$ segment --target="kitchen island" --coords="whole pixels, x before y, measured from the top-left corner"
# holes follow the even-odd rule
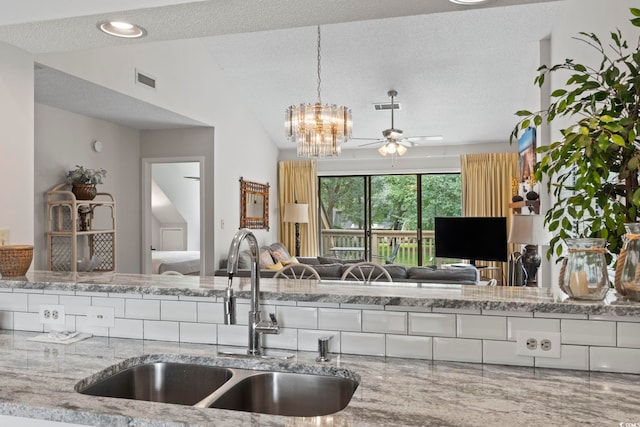
[[[145,354],[174,354],[215,357],[217,346],[96,337],[70,345],[38,343],[26,340],[35,333],[4,331],[0,333],[0,414],[97,426],[259,426],[467,426],[613,426],[640,422],[640,382],[637,375],[580,372],[559,370],[341,355],[334,357],[330,364],[354,371],[361,376],[361,383],[348,406],[336,414],[320,417],[287,417],[214,409],[200,409],[179,405],[87,396],[74,391],[75,384],[80,380],[124,359]],[[317,365],[314,353],[296,352],[294,363]]]
[[[24,278],[0,280],[0,414],[85,425],[116,426],[302,426],[307,425],[368,426],[372,425],[431,426],[509,425],[514,426],[621,425],[640,422],[640,371],[640,304],[620,299],[612,291],[604,302],[574,302],[558,291],[540,289],[439,285],[364,285],[358,283],[263,279],[260,286],[264,312],[275,312],[282,327],[280,335],[265,336],[266,347],[290,351],[295,357],[289,362],[314,367],[327,365],[315,362],[318,336],[331,336],[332,365],[360,374],[361,382],[347,408],[335,414],[321,417],[287,417],[82,395],[73,390],[77,382],[111,365],[136,356],[155,354],[206,356],[216,358],[218,347],[247,345],[247,324],[223,325],[221,300],[227,287],[227,278],[112,274],[77,274],[34,272]],[[65,305],[67,327],[94,334],[90,339],[67,345],[34,342],[27,339],[46,330],[37,320],[40,303]],[[562,338],[562,357],[558,359],[517,355],[515,333],[520,330],[555,332]],[[115,327],[93,328],[86,323],[86,309],[91,306],[114,307]],[[240,324],[251,292],[248,279],[234,280]]]

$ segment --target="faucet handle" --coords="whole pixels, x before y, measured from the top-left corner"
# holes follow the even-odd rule
[[[316,359],[317,362],[330,362],[329,351],[329,340],[333,337],[329,336],[323,337],[318,337],[318,356]]]
[[[276,326],[278,325],[278,322],[276,317],[274,313],[269,313],[269,316],[272,324]]]

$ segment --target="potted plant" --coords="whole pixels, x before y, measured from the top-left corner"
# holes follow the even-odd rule
[[[72,185],[72,191],[78,200],[93,200],[97,193],[96,184],[102,184],[107,172],[105,169],[90,169],[76,164],[76,168],[67,172],[66,178],[66,182]]]
[[[547,255],[562,255],[564,241],[569,238],[605,238],[610,253],[618,254],[622,246],[622,238],[625,233],[624,222],[637,222],[640,214],[640,188],[638,179],[640,163],[640,44],[630,47],[618,29],[610,33],[611,41],[604,45],[594,33],[581,33],[576,39],[582,41],[597,51],[600,60],[593,66],[576,63],[571,59],[550,67],[543,65],[537,70],[541,73],[534,80],[540,87],[551,73],[566,72],[569,76],[564,87],[551,92],[552,101],[548,109],[536,112],[522,110],[516,113],[521,118],[510,136],[511,143],[517,139],[519,131],[531,126],[539,126],[545,121],[550,122],[559,117],[571,118],[572,122],[563,132],[559,140],[536,149],[542,156],[533,169],[538,183],[547,178],[548,190],[555,197],[544,221],[553,235]],[[631,8],[634,18],[630,20],[634,26],[640,26],[640,9]],[[608,263],[613,258],[608,254]]]

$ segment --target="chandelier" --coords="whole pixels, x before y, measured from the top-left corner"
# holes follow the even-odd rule
[[[297,144],[297,156],[302,157],[325,157],[338,155],[341,150],[340,144],[345,143],[351,137],[352,129],[352,116],[351,111],[348,107],[325,104],[321,103],[321,48],[321,36],[320,29],[318,25],[317,30],[317,102],[313,104],[301,104],[297,106],[290,106],[285,112],[285,131],[288,139]]]

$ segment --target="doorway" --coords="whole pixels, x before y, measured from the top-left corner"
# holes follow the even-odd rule
[[[205,271],[204,266],[206,261],[204,230],[204,186],[200,179],[204,174],[204,157],[142,158],[143,179],[142,216],[142,262],[141,271],[145,274],[157,274],[166,271],[177,271],[184,274],[195,275],[203,275]]]

